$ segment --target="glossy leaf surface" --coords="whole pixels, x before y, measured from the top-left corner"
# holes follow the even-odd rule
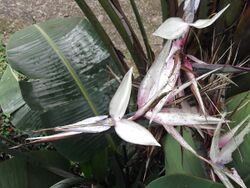
[[[29,79],[20,83],[23,98],[31,110],[39,113],[43,128],[53,127],[71,124],[95,115],[102,114],[108,114],[108,105],[118,83],[109,72],[106,66],[109,66],[118,76],[120,75],[109,54],[102,42],[88,21],[77,17],[71,18],[57,19],[34,25],[17,32],[11,38],[7,46],[7,52],[8,60],[13,68],[25,75]],[[75,160],[85,160],[93,154],[96,148],[102,148],[107,146],[104,135],[87,135],[54,144],[58,150],[70,159]],[[29,119],[19,113],[18,118],[23,121]],[[26,127],[21,127],[29,129],[30,127],[35,128],[30,122]],[[93,148],[89,152],[87,148]],[[28,109],[27,106],[23,111]],[[17,118],[16,124],[19,123]]]

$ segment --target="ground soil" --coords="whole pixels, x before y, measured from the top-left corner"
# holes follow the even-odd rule
[[[0,33],[4,34],[4,42],[6,43],[11,33],[13,33],[18,30],[26,26],[36,22],[41,22],[49,19],[61,17],[76,16],[84,16],[80,9],[77,6],[74,0],[0,0]],[[161,13],[160,0],[151,1],[147,0],[136,0],[137,4],[145,25],[147,33],[148,33],[150,42],[152,45],[154,51],[158,51],[160,48],[162,42],[159,38],[152,36],[153,31],[160,25],[161,21]],[[117,47],[127,54],[125,47],[122,41],[108,18],[100,6],[97,0],[87,0],[88,4],[96,11],[94,11],[98,18],[103,24],[105,28],[115,43]],[[133,27],[136,28],[136,31],[140,37],[137,24],[134,17],[129,0],[119,0],[126,13]]]

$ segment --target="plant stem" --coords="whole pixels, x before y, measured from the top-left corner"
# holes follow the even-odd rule
[[[140,15],[135,2],[134,0],[130,0],[131,5],[135,15],[140,31],[143,38],[144,43],[147,53],[148,61],[149,59],[149,64],[153,64],[152,63],[154,60],[154,52],[153,52],[149,43],[149,42],[144,26]]]
[[[142,47],[138,39],[129,22],[121,8],[118,1],[117,0],[113,0],[112,2],[109,0],[98,0],[101,5],[109,17],[119,33],[127,47],[133,59],[135,64],[137,67],[138,71],[141,75],[145,75],[146,73],[147,66],[146,55],[145,55]]]
[[[115,48],[113,43],[104,29],[96,17],[93,12],[84,0],[75,0],[75,1],[78,5],[82,11],[91,23],[94,28],[95,28],[97,33],[98,33],[104,44],[107,48],[113,60],[115,61],[116,65],[118,65],[119,69],[124,76],[127,71],[129,70],[128,66],[124,60],[120,52]]]

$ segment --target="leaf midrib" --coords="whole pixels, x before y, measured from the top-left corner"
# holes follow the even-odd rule
[[[56,44],[50,37],[39,25],[35,24],[34,25],[35,27],[45,39],[49,45],[55,52],[60,59],[61,61],[65,66],[75,82],[77,86],[78,86],[80,90],[82,95],[87,102],[92,111],[95,115],[97,115],[99,114],[95,105],[91,100],[87,91],[81,80],[69,62],[60,49]]]

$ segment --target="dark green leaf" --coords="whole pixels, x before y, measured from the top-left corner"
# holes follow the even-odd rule
[[[175,175],[171,175],[159,178],[160,179],[155,180],[149,184],[146,188],[223,188],[225,187],[221,184],[217,183],[204,179],[196,177],[184,175],[176,174]]]
[[[62,180],[59,182],[50,187],[51,188],[72,188],[72,186],[83,185],[88,185],[88,183],[82,178],[68,178],[63,180]]]
[[[0,104],[3,111],[5,115],[9,115],[25,104],[24,100],[23,100],[19,86],[18,80],[18,76],[14,73],[10,66],[8,66],[1,79],[0,84]]]
[[[28,161],[21,157],[13,157],[15,158],[0,163],[0,173],[1,175],[0,188],[34,188],[32,187],[41,188],[45,188],[50,186],[57,182],[62,178],[48,171],[45,166],[43,167],[36,164]],[[49,166],[60,167],[58,168],[66,169],[69,167],[68,162],[55,152],[43,151],[35,152],[30,153],[33,157],[37,157]]]
[[[179,173],[192,175],[200,177],[204,177],[204,169],[202,168],[202,164],[200,160],[191,153],[188,151],[182,148],[176,140],[170,135],[166,135],[163,139],[163,143],[165,156],[165,174],[168,175]],[[182,134],[184,139],[194,148],[196,148],[192,137],[192,133],[190,129],[183,129]]]
[[[233,127],[238,124],[245,118],[250,114],[250,91],[249,91],[237,95],[229,99],[228,103],[227,104],[228,111],[232,111],[234,113],[233,114],[230,119],[232,122],[229,127]],[[249,159],[250,153],[250,146],[249,148],[250,142],[250,135],[249,133],[246,137],[245,135],[244,141],[240,146],[238,150],[236,150],[233,154],[233,161],[234,165],[241,176],[243,178],[249,175],[250,173],[250,168],[249,170],[250,162],[250,157]]]
[[[98,152],[96,152],[94,156],[93,156],[91,160],[85,163],[81,163],[81,169],[82,169],[84,173],[88,174],[87,178],[88,177],[96,180],[100,183],[105,182],[106,177],[107,179],[108,170],[107,172],[108,166],[108,153],[107,149],[104,150],[100,148]]]
[[[237,85],[237,86],[231,84],[227,90],[226,91],[226,98],[231,97],[237,94],[250,90],[250,84],[248,82],[250,79],[250,73],[244,73],[242,74],[237,76],[232,79]]]
[[[23,97],[28,106],[25,106],[14,114],[13,122],[21,128],[31,129],[45,127],[50,127],[59,126],[75,122],[95,115],[108,113],[108,106],[110,99],[114,93],[118,83],[113,76],[108,70],[107,65],[111,68],[115,74],[120,75],[107,50],[91,25],[87,20],[83,20],[79,18],[67,18],[65,19],[57,19],[28,27],[14,34],[11,38],[7,47],[7,53],[10,64],[17,70],[23,73],[29,80],[20,82],[20,85]],[[71,160],[78,161],[89,160],[94,152],[107,146],[104,135],[94,135],[80,135],[79,137],[66,140],[55,144],[57,149]]]
[[[67,158],[73,161],[82,162],[88,161],[100,150],[101,150],[109,145],[108,144],[104,134],[82,134],[77,136],[63,140],[59,141],[53,143],[57,150]]]

